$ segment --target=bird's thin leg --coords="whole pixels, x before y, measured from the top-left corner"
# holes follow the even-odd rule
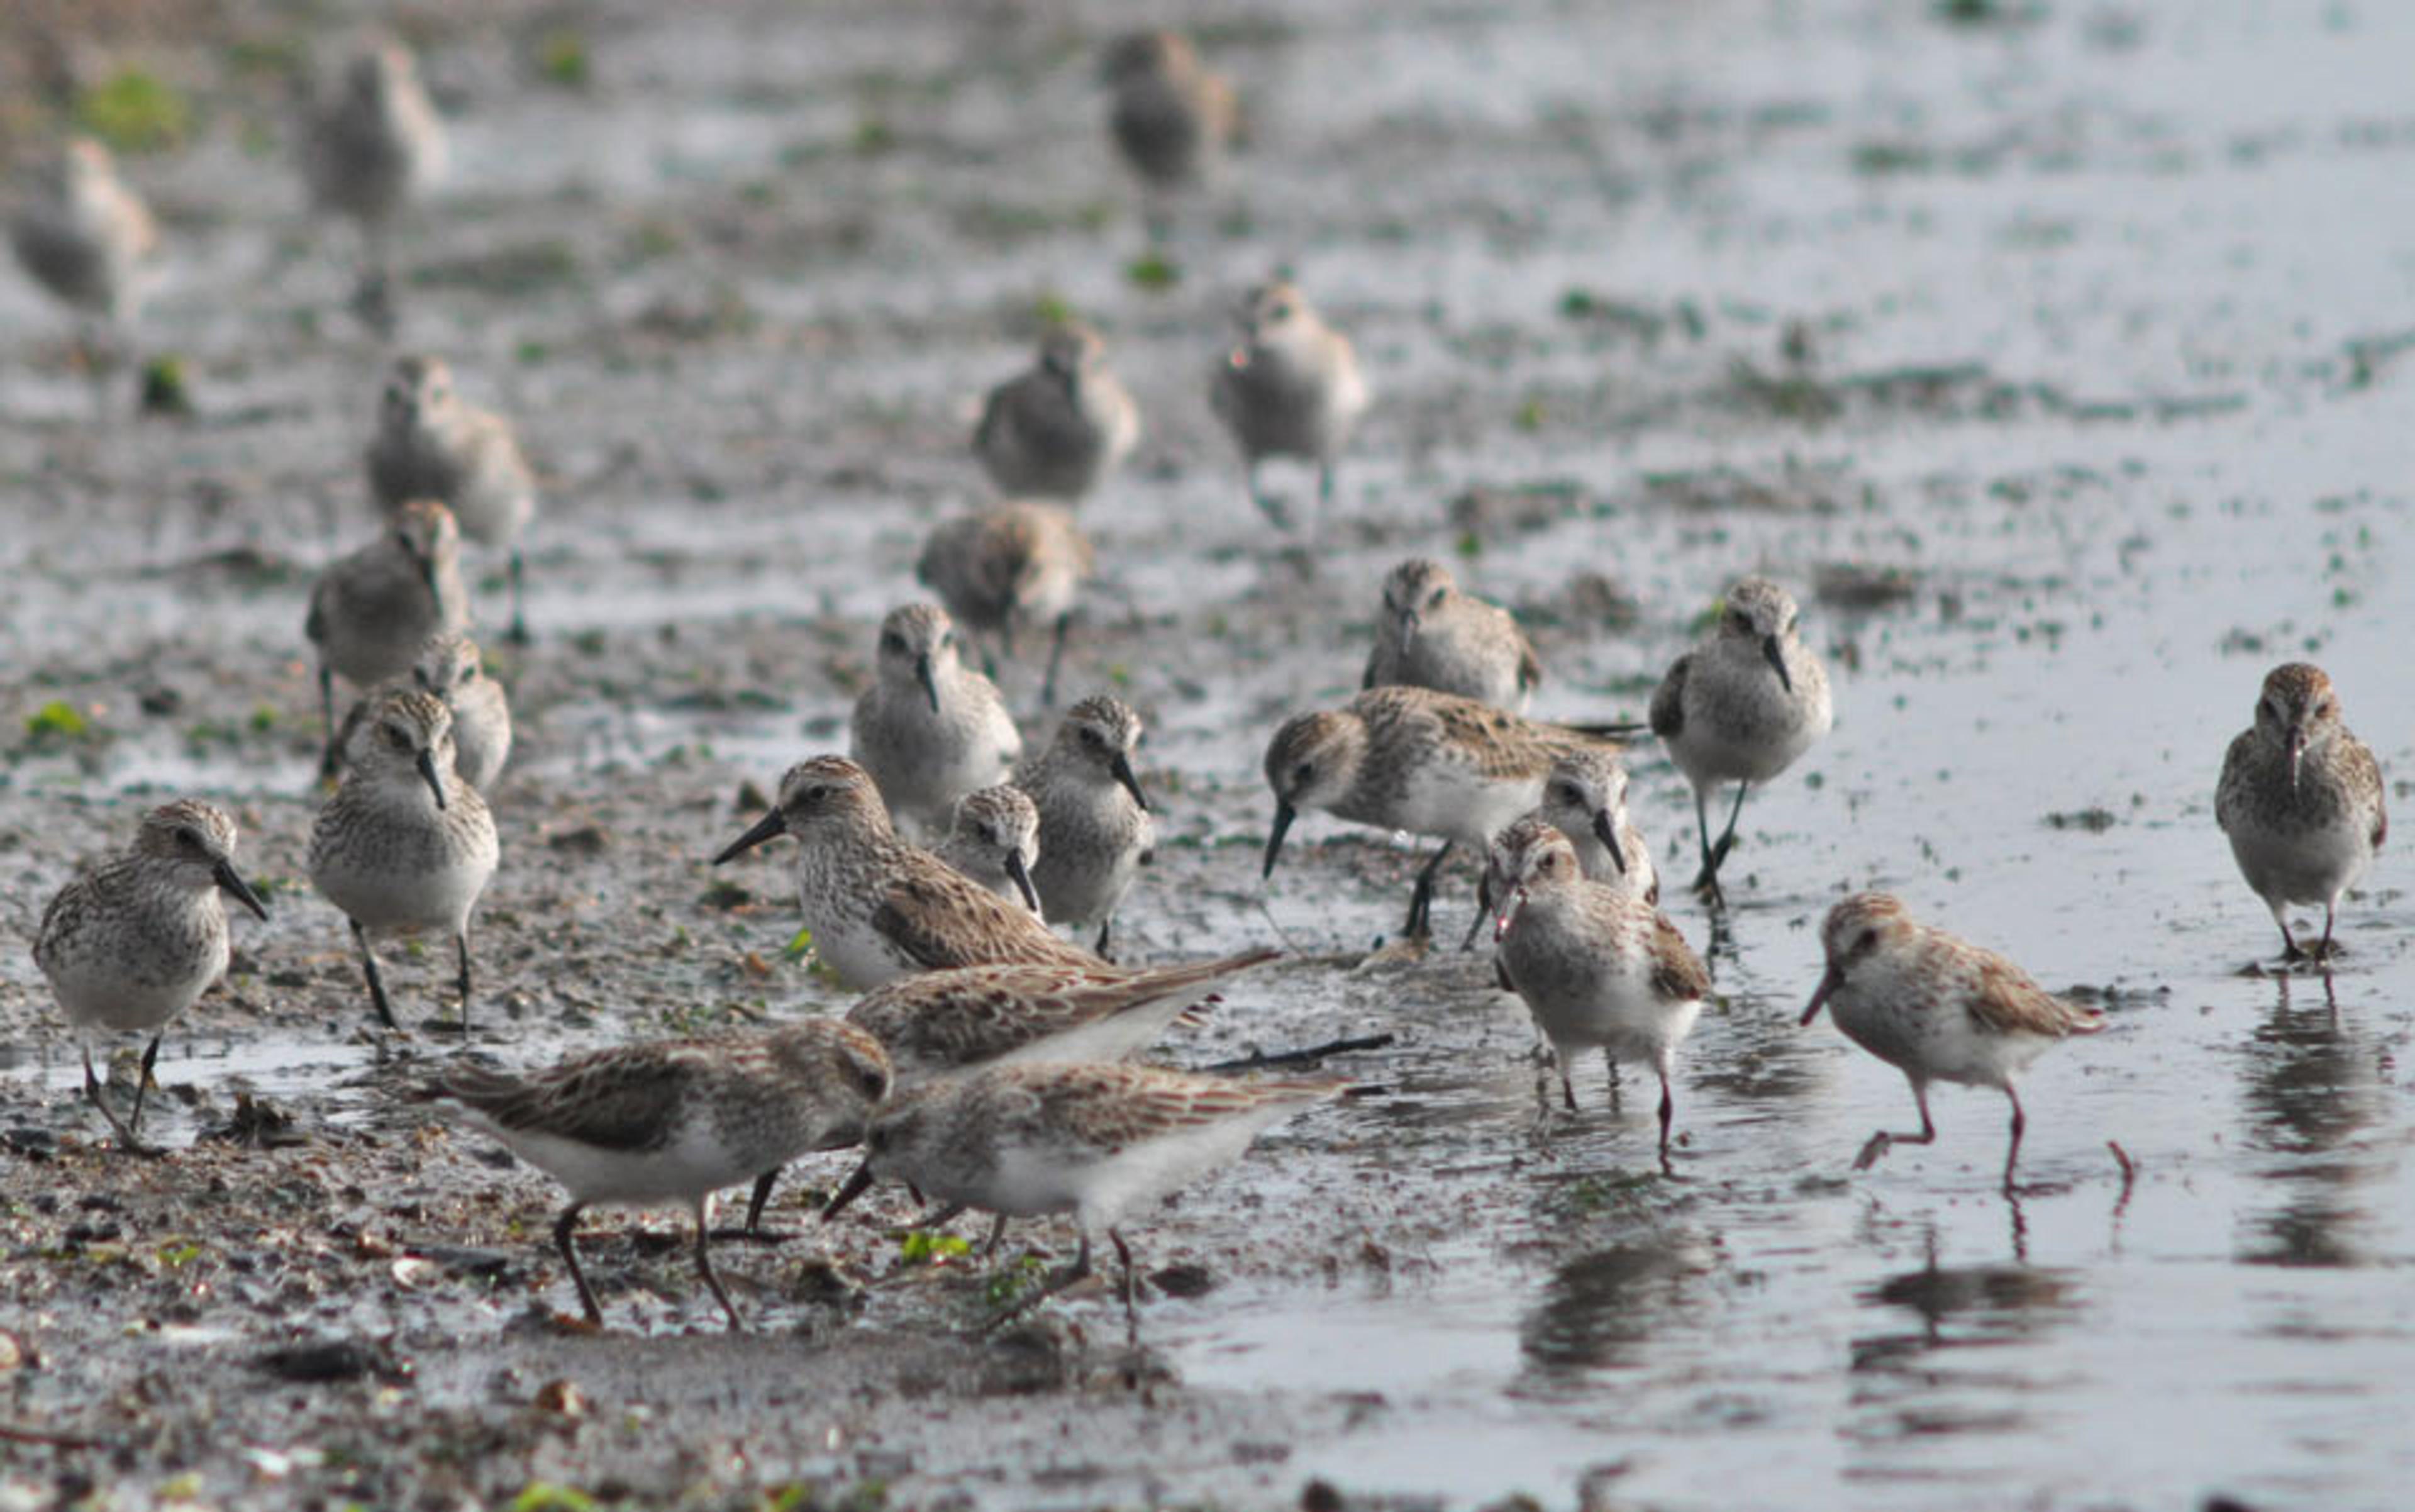
[[[1472,950],[1483,924],[1492,914],[1492,867],[1488,864],[1481,870],[1479,877],[1478,907],[1460,948],[1462,953]]]
[[[373,1006],[382,1024],[388,1029],[399,1029],[399,1025],[393,1013],[377,965],[373,950],[366,931],[357,920],[350,921],[352,932],[360,951],[366,978],[372,996]]]
[[[1112,961],[1109,951],[1110,936],[1112,921],[1111,918],[1102,920],[1094,948],[1094,953],[1103,960]]]
[[[470,948],[465,925],[456,936],[458,967],[458,984],[460,997],[461,1032],[465,1040],[469,1037],[472,983]]]
[[[1456,841],[1447,840],[1418,875],[1414,890],[1409,916],[1404,925],[1404,934],[1411,938],[1427,938],[1431,935],[1430,913],[1435,879],[1440,868],[1454,847]]]
[[[1929,1144],[1934,1142],[1935,1130],[1927,1098],[1926,1084],[1914,1082],[1912,1087],[1922,1121],[1921,1130],[1916,1134],[1894,1133],[1880,1131],[1872,1135],[1857,1157],[1853,1168],[1857,1170],[1868,1169],[1896,1144]]]
[[[554,1225],[554,1238],[571,1277],[590,1325],[601,1327],[603,1321],[601,1308],[578,1263],[574,1245],[573,1231],[585,1205],[575,1201],[565,1206]]]
[[[1714,873],[1722,865],[1733,844],[1740,813],[1749,787],[1749,783],[1739,781],[1731,814],[1720,838],[1713,846],[1710,853],[1710,864]]]
[[[531,640],[524,615],[524,567],[522,548],[515,542],[511,549],[508,567],[512,613],[512,622],[506,637],[515,645],[526,645]]]
[[[1571,1114],[1579,1112],[1579,1106],[1573,1093],[1572,1083],[1568,1072],[1567,1057],[1561,1058],[1561,1081],[1565,1109]]]
[[[1042,699],[1043,706],[1054,706],[1058,676],[1067,641],[1072,614],[1070,610],[1058,618],[1053,635],[1050,653],[1044,676]],[[1009,641],[1009,655],[1012,654]]]
[[[750,1196],[742,1233],[749,1238],[761,1238],[760,1219],[781,1175],[781,1168],[776,1167],[757,1176]]]
[[[1320,464],[1319,500],[1321,504],[1331,502],[1336,489],[1336,469],[1330,461]]]
[[[135,1097],[129,1121],[133,1130],[139,1134],[145,1094],[150,1084],[161,1037],[155,1034],[142,1058]]]
[[[85,1091],[88,1099],[116,1133],[122,1148],[130,1153],[144,1153],[145,1149],[134,1133],[107,1102],[104,1089],[93,1070],[88,1045],[82,1048]]]
[[[2008,1082],[2004,1087],[2011,1105],[2010,1137],[2003,1176],[2003,1190],[2008,1196],[2016,1192],[2015,1175],[2019,1149],[2025,1130],[2026,1118],[2015,1087]]]
[[[2333,935],[2336,903],[2332,900],[2326,903],[2325,923],[2324,932],[2317,951],[2318,959],[2328,965],[2335,952]]]
[[[746,1326],[713,1269],[709,1251],[710,1220],[712,1198],[710,1192],[696,1202],[696,1259],[699,1270],[713,1295],[723,1308],[733,1332],[745,1332]]]
[[[1673,1096],[1665,1065],[1659,1071],[1661,1093],[1658,1110],[1658,1159],[1664,1175],[1673,1176],[1674,1173],[1670,1157],[1671,1133],[1673,1115]]]
[[[995,1214],[990,1233],[982,1251],[983,1260],[993,1259],[1002,1243],[1007,1230],[1008,1220],[1004,1213]]]
[[[1701,866],[1692,888],[1715,907],[1724,903],[1718,885],[1708,829],[1706,788],[1697,787],[1695,793],[1701,861]]]
[[[319,683],[322,700],[324,746],[321,770],[322,778],[332,776],[340,765],[340,753],[338,747],[332,711],[333,699],[333,674],[331,666],[322,659],[319,670]]]
[[[1605,1046],[1604,1053],[1612,1110],[1615,1113],[1621,1109],[1621,1092],[1618,1063],[1612,1051]]]
[[[1108,1235],[1118,1255],[1122,1271],[1122,1295],[1127,1319],[1128,1345],[1137,1347],[1137,1319],[1132,1258],[1128,1246],[1117,1230],[1109,1228]]]

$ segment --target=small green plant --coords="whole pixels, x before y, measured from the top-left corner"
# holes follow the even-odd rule
[[[535,60],[539,75],[549,82],[566,89],[584,89],[592,81],[592,65],[585,36],[574,27],[562,26],[548,30],[537,40]]]
[[[1028,1293],[1044,1281],[1047,1265],[1038,1257],[1026,1252],[1012,1264],[993,1273],[984,1284],[984,1302],[994,1312],[1006,1312],[1021,1305]]]
[[[186,139],[191,125],[191,106],[184,93],[146,71],[129,67],[83,91],[75,103],[77,124],[117,153],[155,153],[176,146]]]
[[[600,1503],[592,1496],[571,1486],[538,1479],[530,1483],[509,1505],[510,1512],[600,1512]]]
[[[1150,251],[1126,266],[1126,278],[1136,287],[1152,292],[1161,292],[1172,289],[1179,283],[1182,275],[1178,266],[1157,251]]]
[[[1033,314],[1038,323],[1044,327],[1061,326],[1075,320],[1075,312],[1072,305],[1054,290],[1042,292],[1034,301]]]
[[[911,1230],[900,1238],[900,1258],[905,1264],[918,1265],[934,1264],[944,1259],[962,1256],[969,1252],[971,1246],[966,1238],[936,1231]]]
[[[783,958],[789,961],[800,961],[814,951],[814,940],[810,928],[801,928],[783,949]]]
[[[52,699],[26,718],[27,735],[36,741],[70,741],[83,739],[92,733],[92,726],[82,712],[65,700]]]

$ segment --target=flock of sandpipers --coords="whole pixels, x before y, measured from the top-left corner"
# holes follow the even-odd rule
[[[1144,1204],[1240,1153],[1263,1126],[1350,1089],[1345,1080],[1189,1074],[1132,1060],[1217,988],[1274,952],[1146,968],[1111,963],[1112,920],[1155,846],[1154,817],[1133,763],[1142,720],[1112,696],[1075,702],[1034,757],[983,664],[1040,629],[1052,635],[1042,699],[1053,703],[1067,626],[1093,554],[1069,508],[1113,473],[1135,443],[1139,418],[1096,333],[1070,321],[1042,340],[1035,367],[992,392],[972,445],[1004,502],[938,528],[918,574],[944,603],[899,606],[879,626],[876,679],[854,709],[851,756],[818,756],[788,770],[768,814],[713,858],[717,865],[782,835],[792,841],[802,921],[820,961],[866,996],[845,1015],[758,1031],[622,1046],[518,1074],[459,1059],[424,1089],[568,1189],[554,1237],[591,1322],[602,1320],[571,1232],[589,1204],[687,1203],[697,1213],[697,1265],[736,1326],[706,1245],[714,1193],[753,1181],[752,1230],[781,1165],[804,1152],[862,1145],[864,1162],[828,1210],[885,1176],[954,1210],[1076,1219],[1080,1250],[1034,1297],[1088,1274],[1093,1232],[1114,1239],[1132,1308],[1132,1260],[1117,1226]],[[1663,911],[1651,852],[1628,814],[1623,726],[1542,724],[1523,714],[1542,667],[1515,620],[1421,558],[1390,572],[1360,695],[1282,724],[1264,755],[1274,806],[1265,875],[1303,811],[1443,841],[1417,879],[1405,933],[1427,936],[1436,873],[1460,845],[1480,854],[1500,982],[1524,999],[1557,1061],[1567,1108],[1581,1052],[1649,1066],[1659,1080],[1658,1160],[1669,1168],[1673,1060],[1710,989],[1703,964]],[[512,744],[505,692],[483,668],[459,564],[462,537],[510,551],[511,636],[526,639],[518,541],[534,515],[535,481],[508,424],[464,402],[441,359],[407,355],[393,364],[365,472],[384,522],[377,539],[326,568],[312,589],[305,630],[319,657],[329,796],[312,831],[306,873],[350,925],[378,1021],[398,1028],[372,941],[394,932],[442,931],[456,947],[460,1033],[472,1032],[471,916],[501,857],[487,798]],[[229,966],[228,899],[267,917],[237,868],[236,829],[222,809],[189,798],[150,811],[129,847],[68,883],[43,915],[33,953],[75,1031],[150,1036],[129,1111],[84,1067],[86,1095],[131,1150],[159,1037]],[[2013,1107],[2002,1182],[2013,1190],[2023,1124],[2015,1077],[2056,1040],[2101,1028],[2100,1015],[2050,996],[2005,958],[1912,919],[1892,897],[1864,892],[1833,906],[1821,931],[1827,965],[1808,1007],[1910,1078],[1920,1130],[1873,1135],[1855,1165],[1934,1136],[1927,1088],[1938,1080],[2002,1089]],[[2288,955],[2329,959],[2335,906],[2368,867],[2386,830],[2380,773],[2321,670],[2298,663],[2274,669],[2222,767],[2216,809],[2243,875],[2280,922]],[[1714,909],[1746,792],[1780,776],[1831,728],[1831,686],[1784,587],[1757,575],[1726,586],[1715,625],[1671,666],[1650,702],[1648,730],[1693,787],[1700,848],[1695,888]],[[1262,459],[1299,458],[1320,469],[1320,495],[1371,397],[1351,347],[1288,281],[1252,290],[1208,393],[1256,481]],[[386,231],[442,167],[443,133],[406,50],[386,42],[362,52],[304,134],[312,199],[357,224],[367,254],[355,307],[382,328],[393,321]],[[113,330],[130,316],[158,239],[98,144],[71,141],[10,223],[20,262],[52,292]],[[1177,34],[1123,37],[1104,52],[1112,138],[1157,203],[1213,170],[1238,116],[1232,92]],[[2322,939],[2302,948],[2283,910],[2321,904]],[[336,680],[366,691],[339,724]],[[1735,796],[1716,839],[1711,807],[1724,786]]]

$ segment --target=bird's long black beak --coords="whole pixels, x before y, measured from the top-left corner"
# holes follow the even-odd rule
[[[1783,686],[1791,694],[1792,682],[1778,637],[1775,634],[1762,637],[1762,648],[1763,655],[1776,671]]]
[[[264,921],[269,916],[263,902],[228,861],[218,861],[213,868],[213,878],[217,887]]]
[[[1607,848],[1619,872],[1623,874],[1629,870],[1624,858],[1622,842],[1611,810],[1604,808],[1596,813],[1592,823],[1593,831]]]
[[[1020,850],[1008,852],[1003,865],[1028,906],[1035,914],[1042,912],[1042,905]]]
[[[1148,812],[1150,806],[1125,755],[1119,752],[1114,757],[1111,764],[1111,773],[1118,784],[1128,791],[1142,811]]]
[[[915,668],[916,679],[925,692],[934,713],[939,711],[940,702],[931,658],[927,653],[917,658]]]
[[[433,751],[422,750],[417,756],[415,764],[420,774],[431,792],[440,810],[448,807],[448,799],[442,775],[436,764]]]
[[[1835,991],[1842,985],[1842,975],[1832,964],[1826,969],[1800,1020],[1801,1026],[1809,1025]]]
[[[1262,880],[1270,877],[1276,864],[1287,831],[1297,816],[1297,811],[1290,803],[1279,801],[1274,820],[1266,848],[1262,872]]]
[[[781,810],[774,808],[747,831],[713,857],[712,865],[722,864],[774,837],[787,832],[786,819]]]
[[[867,1159],[858,1166],[821,1211],[820,1220],[827,1222],[873,1186],[876,1178]]]

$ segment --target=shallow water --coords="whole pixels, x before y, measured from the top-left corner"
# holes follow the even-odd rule
[[[470,395],[515,412],[549,477],[529,573],[537,647],[499,655],[523,713],[484,966],[507,1060],[650,1032],[707,1003],[843,1004],[827,983],[736,966],[793,932],[780,857],[728,869],[763,911],[709,909],[703,857],[744,825],[734,794],[836,745],[879,612],[906,594],[922,531],[979,496],[961,442],[982,386],[1012,368],[1043,292],[1099,319],[1149,416],[1140,469],[1085,512],[1106,576],[1072,651],[1073,686],[1115,685],[1149,715],[1148,779],[1174,843],[1118,925],[1135,954],[1360,951],[1398,924],[1412,851],[1313,816],[1261,889],[1262,742],[1285,711],[1353,691],[1382,569],[1426,551],[1539,625],[1548,716],[1634,715],[1720,585],[1753,567],[1791,583],[1838,689],[1835,734],[1747,808],[1725,931],[1672,899],[1719,989],[1680,1066],[1678,1180],[1651,1178],[1649,1085],[1630,1070],[1614,1116],[1595,1062],[1578,1068],[1582,1115],[1538,1140],[1525,1016],[1474,955],[1362,969],[1297,963],[1238,991],[1178,1060],[1389,1030],[1395,1048],[1336,1064],[1389,1094],[1306,1117],[1134,1235],[1146,1256],[1206,1255],[1217,1288],[1144,1310],[1188,1426],[1052,1448],[1005,1405],[867,1408],[898,1494],[1016,1507],[1166,1498],[1289,1505],[1305,1480],[1470,1505],[1510,1492],[1675,1507],[2172,1506],[2224,1490],[2259,1505],[2392,1507],[2414,1466],[2414,1113],[2397,1070],[2414,1025],[2408,905],[2391,852],[2343,917],[2335,980],[2242,975],[2272,944],[2211,816],[2213,771],[2274,662],[2318,659],[2389,772],[2415,771],[2401,671],[2415,607],[2406,554],[2411,13],[2317,4],[2011,7],[1979,26],[1922,5],[1323,7],[1285,22],[1238,14],[1222,52],[1271,114],[1223,201],[1183,219],[1171,293],[1122,280],[1139,234],[1102,157],[1079,45],[1113,20],[877,6],[599,24],[594,92],[516,95],[481,71],[475,33],[448,54],[471,112],[452,208],[414,234],[412,262],[567,240],[576,272],[510,297],[437,279],[406,290],[408,337],[452,352]],[[378,354],[331,315],[340,267],[280,241],[289,213],[215,143],[180,193],[233,200],[155,317],[222,419],[88,438],[45,310],[0,285],[0,466],[22,517],[0,554],[26,589],[0,634],[13,709],[100,702],[106,744],[17,751],[0,791],[8,913],[26,931],[74,861],[125,832],[144,784],[237,796],[262,872],[297,877],[317,710],[298,629],[308,572],[364,529],[355,469]],[[2006,1109],[1993,1093],[1941,1088],[1938,1145],[1848,1170],[1865,1137],[1914,1117],[1903,1079],[1800,1015],[1829,902],[1871,885],[2108,1007],[2108,1032],[2050,1053],[2029,1078],[2024,1199],[1998,1193]],[[1280,261],[1358,337],[1380,399],[1328,517],[1282,473],[1306,527],[1286,536],[1249,507],[1197,392],[1230,294]],[[379,1105],[325,1025],[360,1009],[338,924],[292,891],[246,949],[307,985],[242,988],[254,1018],[171,1035],[162,1083],[235,1081],[338,1124]],[[69,1128],[80,1069],[20,950],[0,960],[11,1114]],[[1633,807],[1681,881],[1694,850],[1684,783],[1640,751]],[[652,335],[640,313],[732,290],[748,321],[693,339]],[[481,1400],[483,1365],[429,1351],[418,1391],[439,1407]],[[1903,570],[1905,595],[1813,591],[1838,564]],[[1532,512],[1452,513],[1476,487],[1540,490]],[[1282,1449],[1234,1463],[1222,1413]],[[587,822],[614,836],[601,860],[550,842]],[[1597,576],[1635,604],[1631,628],[1602,623]],[[1462,868],[1439,906],[1448,943],[1471,906]],[[876,116],[900,144],[865,157],[845,147]],[[156,683],[184,694],[173,714],[135,711]],[[268,572],[211,564],[238,546],[266,552]],[[1061,1304],[1104,1337],[1108,1301]]]

